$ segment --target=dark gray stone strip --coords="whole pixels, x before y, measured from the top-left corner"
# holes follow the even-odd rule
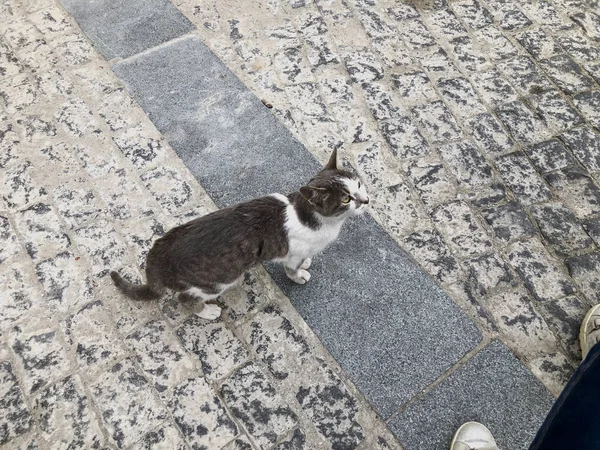
[[[279,268],[270,267],[271,273],[305,319],[380,414],[386,417],[438,377],[480,341],[481,335],[474,325],[436,285],[406,256],[396,244],[369,216],[348,224],[337,243],[316,259],[311,270],[313,277],[306,286],[297,286],[288,281]],[[289,132],[195,36],[190,36],[113,65],[113,71],[123,79],[142,107],[219,207],[273,192],[288,192],[296,189],[319,169],[317,162]]]
[[[125,0],[61,0],[62,5],[75,19],[91,41],[107,60],[115,58],[125,58],[181,36],[195,29],[193,25],[169,0]]]
[[[477,421],[485,424],[492,432],[500,448],[516,450],[527,449],[553,403],[554,399],[544,387],[517,359],[508,348],[495,340],[437,386],[423,398],[410,406],[407,410],[392,418],[388,425],[406,448],[413,450],[446,449],[454,431],[463,423],[469,421]]]

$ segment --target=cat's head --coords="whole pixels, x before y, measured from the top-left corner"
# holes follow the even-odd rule
[[[316,212],[325,217],[344,217],[361,214],[365,211],[370,200],[363,182],[357,174],[343,169],[339,163],[337,150],[334,150],[328,162],[321,171],[304,186],[300,190],[301,195],[315,208]]]

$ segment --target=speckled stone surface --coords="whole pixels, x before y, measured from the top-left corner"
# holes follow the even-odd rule
[[[485,424],[492,432],[500,448],[527,449],[543,419],[545,413],[553,403],[553,398],[533,376],[517,362],[507,347],[497,341],[493,341],[462,367],[403,412],[391,419],[390,425],[405,448],[416,449],[433,449],[444,448],[451,439],[453,432],[463,423],[469,421],[478,421]]]
[[[106,59],[125,58],[178,37],[191,31],[194,25],[170,2],[166,0],[156,0],[124,3],[112,0],[93,1],[81,0],[60,0],[63,6],[88,33],[89,38]]]
[[[244,132],[261,122],[273,153],[287,155],[287,165],[298,167],[309,159],[292,157],[303,147],[323,164],[334,147],[363,177],[372,198],[370,214],[386,234],[471,318],[487,342],[499,340],[514,353],[469,353],[408,404],[409,410],[450,380],[467,380],[474,361],[504,361],[518,380],[517,359],[556,397],[579,361],[578,326],[587,309],[599,301],[600,175],[598,114],[600,38],[597,1],[547,0],[529,3],[506,0],[435,0],[412,3],[313,0],[215,2],[211,0],[180,0],[137,3],[78,2],[80,26],[97,28],[86,36],[71,15],[55,0],[13,0],[0,4],[0,301],[0,362],[4,402],[0,401],[0,445],[16,450],[78,447],[156,449],[216,447],[230,450],[355,448],[359,450],[399,450],[401,445],[348,374],[339,365],[265,270],[258,268],[219,300],[224,311],[221,320],[210,324],[194,316],[202,306],[180,303],[170,294],[156,302],[134,302],[118,294],[105,275],[113,268],[141,282],[146,254],[153,241],[172,227],[234,200],[225,181],[211,199],[170,146],[189,138],[191,150],[212,148],[189,134],[162,134],[97,50],[115,59],[130,54],[129,61],[192,38],[204,44],[239,79],[219,101],[219,85],[207,96],[160,92],[178,101],[210,99],[189,112],[189,124],[209,115],[212,128],[228,130],[217,137],[232,148],[255,148],[257,142],[236,141],[224,101],[256,116]],[[251,365],[276,397],[260,396],[260,403],[290,408],[296,422],[272,417],[262,430],[230,409],[248,397],[248,387],[236,374]],[[236,195],[255,196],[273,179],[272,191],[288,182],[291,190],[318,165],[258,180],[260,161],[251,160],[252,152],[229,152],[246,157],[235,188]],[[537,422],[543,418],[544,396],[530,397],[540,387],[530,376],[520,402],[506,402],[518,412],[526,398]],[[523,422],[504,431],[500,422],[490,427],[511,448],[518,448],[529,428]],[[322,297],[309,304],[324,322],[344,309]],[[389,422],[416,436],[428,429],[419,422],[396,421]],[[277,125],[295,138],[288,152],[270,126]],[[444,448],[457,423],[443,421],[438,448]],[[316,269],[330,271],[329,252],[314,261]],[[453,414],[435,402],[424,413]],[[340,274],[361,268],[355,256]],[[188,71],[186,82],[197,83],[203,75]],[[221,386],[231,386],[229,402],[221,395]],[[170,61],[157,68],[171,77]],[[366,317],[369,304],[354,310]],[[357,330],[371,322],[356,318]],[[362,221],[345,231],[361,231]]]

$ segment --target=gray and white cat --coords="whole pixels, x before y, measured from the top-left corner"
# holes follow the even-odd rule
[[[216,298],[226,290],[236,284],[246,271],[256,265],[270,260],[282,263],[288,277],[296,283],[303,284],[310,280],[309,268],[313,257],[336,239],[344,222],[350,217],[363,213],[369,201],[364,185],[356,174],[340,168],[335,150],[329,161],[322,170],[298,191],[288,195],[275,194],[255,199],[213,212],[172,229],[155,242],[148,254],[146,268],[147,285],[135,285],[125,280],[115,271],[111,272],[111,277],[119,290],[131,298],[145,300],[159,298],[166,288],[179,292],[180,300],[198,299],[204,302]],[[220,316],[221,310],[216,304],[205,304],[199,316],[211,320]]]

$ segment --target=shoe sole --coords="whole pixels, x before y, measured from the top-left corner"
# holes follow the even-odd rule
[[[586,331],[587,325],[590,320],[592,315],[596,314],[596,311],[600,309],[600,305],[596,305],[589,310],[586,315],[582,322],[580,329],[579,337],[580,345],[582,352],[582,360],[586,358],[588,351],[589,353],[589,348],[587,348],[586,341]]]

